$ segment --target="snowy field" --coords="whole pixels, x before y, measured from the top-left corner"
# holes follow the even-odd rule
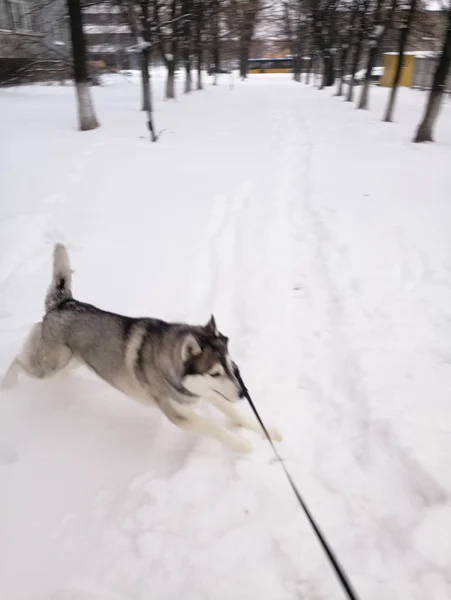
[[[164,132],[158,144],[148,143],[136,81],[118,75],[93,91],[101,129],[80,134],[76,129],[73,88],[38,86],[0,90],[1,161],[0,256],[0,372],[4,372],[31,324],[41,318],[55,240],[67,243],[74,268],[74,293],[78,298],[119,313],[204,323],[213,311],[220,327],[231,339],[231,348],[264,419],[284,434],[279,450],[363,600],[450,600],[451,587],[451,102],[443,106],[434,145],[409,143],[423,110],[424,94],[402,89],[393,125],[380,122],[388,91],[372,88],[369,111],[361,111],[326,92],[293,82],[286,76],[255,76],[229,90],[228,79],[173,102],[162,102],[163,80],[155,81],[156,127]],[[215,442],[178,430],[160,414],[120,395],[83,368],[42,383],[21,377],[18,387],[0,396],[0,600],[338,600],[344,597],[266,442],[249,432],[255,453],[242,458]]]

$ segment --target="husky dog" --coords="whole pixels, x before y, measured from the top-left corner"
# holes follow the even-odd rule
[[[249,452],[253,449],[249,443],[217,423],[198,414],[193,407],[202,397],[240,426],[262,434],[259,424],[241,414],[234,404],[245,395],[235,375],[235,368],[228,351],[228,339],[218,331],[213,315],[205,326],[194,326],[147,318],[133,318],[104,311],[94,306],[74,299],[71,290],[72,273],[66,248],[58,243],[54,250],[53,277],[45,299],[45,314],[42,321],[34,325],[26,340],[22,349],[11,365],[3,380],[2,387],[11,387],[21,369],[34,378],[47,378],[68,367],[70,363],[84,364],[116,389],[143,403],[158,405],[171,422],[179,427],[215,438],[238,452]],[[274,429],[270,433],[274,441],[280,441],[280,435]]]

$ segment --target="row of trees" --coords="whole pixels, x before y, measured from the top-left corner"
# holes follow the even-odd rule
[[[437,36],[435,31],[429,32],[422,18],[424,11],[420,0],[282,0],[278,3],[261,0],[110,0],[110,4],[120,11],[134,37],[134,50],[139,53],[142,82],[142,108],[146,113],[149,128],[153,142],[157,139],[154,124],[149,63],[152,56],[158,56],[167,69],[166,98],[175,98],[175,75],[177,66],[182,66],[185,74],[184,92],[189,93],[193,88],[202,89],[202,68],[207,61],[216,73],[220,70],[222,41],[226,39],[236,42],[236,52],[241,78],[246,79],[251,49],[257,27],[266,24],[268,30],[286,42],[294,60],[294,78],[300,82],[302,72],[307,83],[310,79],[312,72],[320,70],[320,89],[337,84],[336,95],[344,95],[347,101],[354,100],[356,73],[363,60],[365,64],[365,76],[357,103],[358,109],[366,109],[369,105],[371,75],[380,55],[388,32],[396,32],[399,60],[384,118],[387,123],[393,119],[397,92],[401,77],[405,50],[408,42],[416,37]],[[90,98],[86,62],[86,47],[82,25],[83,0],[67,0],[70,19],[81,130],[98,126]],[[414,141],[432,140],[432,129],[438,114],[451,62],[451,0],[448,0],[446,29],[444,33],[441,52],[424,116]],[[350,85],[344,87],[344,74]],[[195,84],[193,70],[196,74]]]
[[[353,101],[356,88],[355,76],[363,57],[365,63],[365,75],[357,105],[359,109],[368,109],[372,73],[380,56],[387,32],[396,32],[396,47],[399,57],[392,87],[383,120],[390,123],[393,119],[398,88],[401,80],[407,42],[437,36],[437,32],[428,30],[424,9],[419,0],[285,0],[279,16],[279,31],[290,40],[291,52],[294,57],[294,78],[300,82],[302,65],[307,84],[310,77],[310,70],[317,60],[321,66],[321,77],[320,90],[337,82],[336,96],[345,95],[346,101]],[[451,62],[451,1],[443,9],[448,12],[441,50],[425,112],[414,138],[415,142],[432,141],[432,130],[438,115]],[[349,85],[345,91],[343,78],[346,73]]]
[[[142,110],[146,112],[149,130],[153,141],[157,140],[153,117],[151,81],[149,66],[151,57],[157,55],[167,69],[166,99],[175,99],[175,78],[177,66],[181,65],[185,73],[184,92],[189,93],[194,87],[198,90],[203,89],[202,73],[206,59],[211,64],[214,73],[220,72],[220,56],[221,42],[225,37],[239,40],[239,60],[241,75],[246,78],[250,50],[258,17],[263,7],[261,0],[110,0],[108,4],[121,12],[123,19],[133,34],[134,44],[128,49],[139,53],[140,66],[142,78]],[[83,3],[82,0],[67,0],[69,16],[79,111],[80,129],[87,130],[98,126],[88,85],[89,77],[87,66],[86,42],[83,31],[83,8],[95,5],[93,1]],[[193,70],[198,76],[194,84]]]

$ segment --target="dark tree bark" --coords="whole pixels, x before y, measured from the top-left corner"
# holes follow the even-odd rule
[[[322,80],[321,84],[320,89],[327,87],[333,86],[335,81],[334,60],[333,56],[327,49],[323,56],[323,69]]]
[[[284,2],[284,7],[283,28],[286,39],[290,41],[291,49],[291,53],[293,57],[293,79],[299,83],[301,80],[302,45],[303,45],[301,14],[300,11],[301,5],[298,1],[293,8],[288,2]],[[293,9],[297,11],[293,15]]]
[[[141,18],[143,38],[144,43],[142,48],[140,60],[142,77],[143,101],[143,109],[146,113],[147,117],[147,123],[152,142],[157,142],[157,137],[153,121],[153,107],[151,95],[151,87],[149,67],[151,48],[151,35],[150,20],[148,0],[141,0]]]
[[[316,45],[322,60],[322,66],[323,68],[321,78],[320,89],[333,85],[335,80],[333,49],[335,45],[336,31],[335,25],[337,16],[336,12],[338,0],[328,0],[324,5],[319,4],[312,12],[312,17],[313,31]]]
[[[345,101],[352,102],[354,97],[355,77],[359,64],[364,40],[366,32],[366,23],[370,0],[363,0],[359,5],[356,18],[356,32],[351,65],[351,69],[349,81],[349,85]]]
[[[310,77],[312,68],[312,64],[313,58],[310,56],[307,63],[305,80],[305,84],[309,84],[310,80]]]
[[[339,51],[338,82],[336,96],[341,96],[343,93],[343,79],[348,61],[350,46],[350,41],[349,39],[352,35],[356,21],[359,4],[358,0],[354,0],[351,11],[349,24],[345,29],[344,33],[341,37],[340,52]]]
[[[142,111],[147,111],[151,110],[150,82],[149,67],[149,50],[142,50],[140,53],[140,65],[142,85]]]
[[[177,7],[178,3],[177,0],[172,0],[171,12],[172,28],[171,26],[170,52],[167,56],[167,67],[166,98],[169,99],[175,99],[175,77],[178,48],[178,23],[176,23],[177,15]]]
[[[242,79],[246,79],[248,74],[249,47],[248,41],[242,40],[240,42],[239,62],[240,68],[240,76]]]
[[[220,55],[220,34],[219,27],[220,13],[219,0],[212,0],[211,28],[212,42],[212,49],[213,77],[213,85],[217,85],[218,74],[220,71],[220,64],[221,60]]]
[[[157,32],[160,50],[162,59],[167,69],[167,74],[165,95],[166,99],[175,99],[175,77],[180,29],[180,18],[178,14],[178,9],[179,5],[178,0],[171,0],[170,21],[167,25],[170,29],[169,39],[167,40],[163,32],[160,17],[160,3],[156,0],[154,0],[154,17],[155,27]],[[166,54],[166,46],[169,46],[169,53]]]
[[[414,14],[415,14],[417,0],[411,0],[406,22],[402,24],[400,31],[398,53],[398,62],[394,80],[392,86],[386,112],[384,119],[385,122],[390,122],[392,121],[396,98],[397,93],[404,63],[404,54]]]
[[[445,87],[447,77],[450,70],[451,60],[451,6],[448,10],[448,17],[446,33],[442,51],[435,73],[432,88],[430,92],[423,119],[419,126],[413,142],[418,142],[433,141],[432,131],[438,116]]]
[[[149,0],[140,0],[136,5],[139,9],[139,15],[135,10],[135,0],[128,0],[119,4],[123,14],[124,18],[128,24],[136,42],[136,47],[139,51],[139,57],[141,76],[141,81],[142,99],[141,110],[146,112],[147,120],[147,124],[152,142],[156,142],[158,137],[155,131],[153,119],[153,108],[151,92],[151,78],[149,68],[152,41],[149,8]]]
[[[250,51],[257,17],[259,9],[259,0],[248,0],[245,4],[241,15],[240,16],[240,32],[239,53],[240,75],[242,79],[246,79],[248,74],[248,64],[250,56]]]
[[[74,73],[77,100],[79,121],[79,128],[83,131],[95,129],[99,126],[95,113],[90,91],[87,64],[86,43],[83,30],[83,24],[81,4],[80,0],[67,0],[73,53]]]
[[[203,0],[197,0],[195,4],[195,45],[197,65],[197,90],[203,90],[202,77],[203,55],[203,40],[204,18],[204,7]]]
[[[393,19],[398,0],[392,0],[392,2],[388,16],[384,21],[381,14],[383,6],[383,0],[378,0],[377,4],[375,21],[376,21],[375,29],[369,52],[365,80],[363,84],[360,99],[357,108],[360,109],[367,109],[369,102],[369,92],[371,81],[371,77],[372,71],[376,64],[376,61],[381,49],[383,40],[387,29]]]
[[[353,101],[355,84],[355,76],[358,66],[360,58],[363,41],[363,38],[360,34],[354,49],[354,53],[352,63],[350,76],[349,85],[346,98],[346,101],[351,102]]]
[[[170,53],[167,57],[167,75],[165,93],[166,99],[175,99],[175,80],[176,64],[174,54]]]
[[[347,63],[347,59],[349,50],[349,45],[347,42],[343,42],[341,48],[340,47],[339,64],[337,76],[338,78],[338,83],[337,90],[335,95],[340,97],[343,93],[343,79],[345,72],[345,68]]]
[[[185,85],[184,89],[185,93],[191,92],[192,86],[191,63],[191,56],[192,20],[192,13],[193,7],[192,0],[183,0],[182,11],[184,16],[183,27],[183,58],[185,69]]]

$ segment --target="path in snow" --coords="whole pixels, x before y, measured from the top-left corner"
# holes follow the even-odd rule
[[[442,600],[451,595],[449,524],[451,520],[450,302],[451,279],[447,174],[451,146],[450,107],[442,117],[443,145],[420,147],[407,142],[421,109],[421,94],[402,93],[398,124],[379,124],[379,114],[356,111],[339,100],[281,78],[254,78],[230,92],[222,87],[160,106],[157,115],[166,132],[158,146],[142,141],[142,117],[134,111],[137,89],[119,80],[94,92],[104,128],[83,136],[71,131],[72,90],[46,87],[5,92],[0,98],[9,117],[4,127],[13,141],[2,165],[7,194],[0,221],[3,259],[0,272],[2,335],[0,358],[3,369],[33,320],[38,319],[49,275],[51,246],[58,238],[68,243],[75,269],[75,294],[111,310],[203,322],[214,311],[222,330],[231,337],[233,351],[265,419],[285,434],[281,449],[299,486],[364,600],[405,598]],[[41,383],[22,379],[19,388],[2,396],[0,415],[0,516],[0,586],[0,600],[139,600],[154,598],[277,600],[342,598],[341,592],[267,445],[253,434],[243,433],[256,446],[253,456],[236,457],[216,443],[179,432],[157,412],[135,405],[82,370]],[[375,88],[372,100],[380,114],[385,91]],[[30,177],[17,177],[18,164]],[[25,129],[17,131],[18,114]]]

